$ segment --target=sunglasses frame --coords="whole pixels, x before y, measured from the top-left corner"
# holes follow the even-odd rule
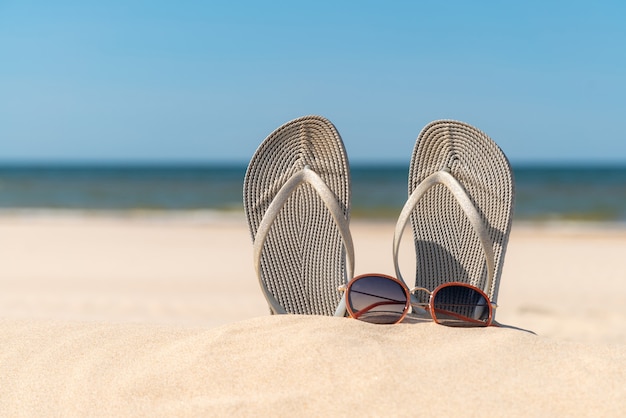
[[[419,303],[416,305],[428,311],[435,323],[443,325],[438,319],[436,315],[436,310],[434,306],[434,301],[438,292],[445,288],[454,286],[457,287],[464,287],[473,290],[483,297],[487,303],[488,310],[489,314],[486,322],[470,319],[472,318],[463,318],[463,320],[470,323],[474,323],[479,327],[485,327],[493,325],[494,310],[498,306],[491,301],[484,291],[475,286],[461,282],[448,282],[440,285],[431,292],[428,289],[420,287],[414,287],[409,291],[412,296],[417,291],[423,291],[429,294],[429,301],[427,305]]]
[[[400,285],[404,292],[406,297],[405,305],[401,316],[394,324],[401,322],[407,315],[411,306],[411,294],[405,283],[394,277],[388,275],[375,273],[377,274],[363,274],[355,277],[346,285],[338,286],[338,291],[344,291],[346,310],[352,319],[360,319],[358,313],[353,311],[349,301],[349,293],[352,285],[360,279],[367,277],[379,277],[390,280]]]
[[[378,277],[392,281],[400,285],[404,292],[406,297],[405,305],[401,316],[397,321],[389,324],[396,324],[402,322],[409,312],[409,307],[418,307],[427,311],[430,315],[434,322],[441,325],[448,326],[439,321],[436,315],[436,310],[434,306],[435,297],[439,291],[448,287],[457,286],[468,288],[475,291],[486,300],[489,313],[488,318],[486,322],[464,318],[467,323],[475,323],[477,327],[485,327],[493,325],[494,310],[498,306],[491,301],[484,291],[475,286],[461,282],[452,282],[444,283],[440,285],[432,291],[421,287],[416,287],[409,289],[404,282],[394,277],[388,275],[377,273],[369,273],[367,274],[362,274],[351,279],[347,284],[339,286],[338,290],[344,292],[345,304],[346,310],[351,318],[358,319],[360,315],[352,310],[349,300],[349,293],[353,284],[359,280],[368,277]],[[418,302],[413,294],[417,291],[423,291],[429,294],[429,302],[426,304]]]

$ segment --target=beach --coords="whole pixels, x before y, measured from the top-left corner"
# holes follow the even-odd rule
[[[608,223],[514,223],[501,278],[496,319],[502,326],[483,329],[455,329],[420,320],[409,320],[397,325],[379,326],[345,318],[270,315],[253,269],[251,238],[242,213],[209,216],[189,214],[41,213],[16,212],[0,215],[0,346],[0,416],[393,416],[449,415],[458,416],[504,415],[511,416],[620,416],[626,408],[626,276],[623,265],[626,252],[626,227]],[[378,272],[394,275],[391,251],[394,221],[357,219],[351,222],[356,255],[356,273]],[[410,277],[414,255],[408,238],[401,249],[401,265]]]

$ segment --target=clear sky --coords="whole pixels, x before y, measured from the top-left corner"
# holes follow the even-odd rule
[[[434,119],[451,118],[471,123],[486,132],[501,146],[512,162],[626,162],[626,1],[408,1],[378,0],[256,1],[0,0],[0,161],[247,162],[263,138],[282,123],[302,115],[319,114],[329,118],[342,134],[351,162],[408,162],[416,137],[423,126]]]

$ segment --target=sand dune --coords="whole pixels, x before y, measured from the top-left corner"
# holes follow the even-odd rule
[[[288,416],[332,416],[514,415],[620,416],[626,408],[626,274],[623,270],[623,256],[626,252],[626,231],[618,228],[514,225],[503,274],[497,319],[509,327],[470,330],[446,328],[427,321],[410,320],[395,326],[377,326],[350,319],[307,316],[269,316],[252,268],[250,239],[243,219],[173,218],[94,216],[41,216],[5,215],[0,218],[2,266],[0,282],[0,416]],[[392,274],[391,251],[392,223],[355,221],[353,227],[358,273],[373,271]],[[402,248],[403,269],[411,270],[411,248]]]

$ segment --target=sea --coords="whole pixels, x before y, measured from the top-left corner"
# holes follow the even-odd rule
[[[242,188],[246,164],[167,165],[97,164],[84,165],[0,164],[0,213],[110,212],[117,213],[185,213],[230,214],[243,212],[242,199]],[[513,165],[516,192],[514,219],[525,221],[573,221],[626,223],[626,166],[544,165]],[[377,165],[353,164],[351,168],[352,186],[352,218],[395,219],[407,198],[407,183],[408,167],[401,165]]]

